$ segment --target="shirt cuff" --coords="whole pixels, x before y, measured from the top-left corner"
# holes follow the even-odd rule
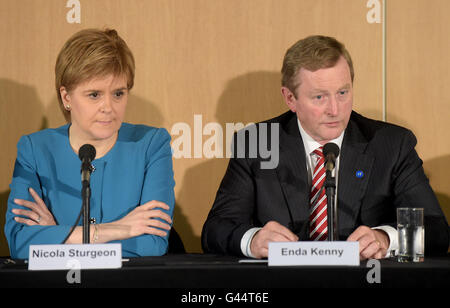
[[[245,256],[251,258],[256,258],[251,254],[250,245],[252,240],[255,234],[262,228],[256,227],[248,230],[243,236],[240,244],[241,250],[244,255]]]
[[[375,229],[381,230],[387,233],[388,236],[390,241],[390,244],[387,250],[385,257],[386,258],[390,257],[396,254],[396,252],[398,249],[398,232],[395,228],[391,226],[385,225],[386,226],[382,226],[371,228],[375,230],[377,230]]]

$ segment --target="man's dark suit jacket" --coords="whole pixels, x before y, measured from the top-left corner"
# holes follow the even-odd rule
[[[425,251],[427,255],[447,252],[449,245],[449,231],[448,224],[423,170],[422,163],[415,150],[416,139],[412,132],[398,126],[366,118],[353,111],[343,138],[341,149],[337,193],[339,230],[340,240],[344,240],[358,227],[362,225],[373,227],[385,225],[396,227],[396,207],[424,207],[425,241]],[[245,232],[253,227],[262,227],[268,222],[273,220],[287,227],[302,240],[308,240],[309,190],[305,151],[298,126],[296,114],[290,111],[264,123],[270,128],[271,124],[279,123],[279,163],[275,169],[261,169],[262,156],[242,158],[237,157],[236,152],[238,138],[234,138],[234,158],[231,158],[225,175],[218,190],[215,201],[202,230],[202,247],[205,252],[224,254],[242,255],[240,243]],[[363,178],[355,176],[358,170],[363,172]],[[259,134],[261,123],[255,124]],[[248,139],[246,145],[248,150]]]

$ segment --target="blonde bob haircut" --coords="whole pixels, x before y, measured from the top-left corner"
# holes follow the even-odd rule
[[[70,112],[65,109],[63,103],[60,92],[61,87],[65,87],[68,92],[72,90],[79,84],[90,80],[97,77],[104,77],[110,74],[117,76],[125,75],[127,79],[127,86],[129,91],[134,85],[135,65],[134,56],[123,39],[118,34],[116,30],[110,29],[101,30],[97,29],[85,29],[74,34],[63,46],[57,58],[55,68],[55,84],[60,107],[66,120],[70,123]]]
[[[296,77],[301,68],[303,68],[313,72],[323,68],[329,68],[334,66],[342,55],[349,65],[352,83],[354,79],[354,71],[351,57],[344,45],[332,37],[322,36],[317,35],[307,37],[299,41],[287,50],[283,62],[282,71],[282,86],[288,88],[297,98],[296,91],[299,85],[296,81]]]

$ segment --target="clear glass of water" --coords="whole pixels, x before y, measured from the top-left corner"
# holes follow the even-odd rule
[[[397,258],[399,262],[424,262],[424,236],[423,213],[423,208],[397,208],[397,221],[398,239],[399,249]]]

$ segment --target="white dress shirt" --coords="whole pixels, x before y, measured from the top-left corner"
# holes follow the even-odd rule
[[[297,119],[299,130],[302,138],[305,151],[306,155],[306,164],[308,176],[308,183],[310,187],[312,180],[312,175],[315,165],[315,161],[312,154],[316,149],[322,146],[321,144],[316,141],[310,136],[306,132],[303,128],[299,120]],[[241,240],[241,250],[243,254],[247,257],[255,258],[251,253],[250,246],[252,240],[255,234],[262,228],[260,227],[256,227],[248,230],[243,236]],[[398,249],[397,230],[390,226],[378,226],[371,229],[378,229],[382,230],[387,233],[390,241],[390,245],[388,249],[385,257],[389,257],[391,255],[391,251]],[[335,174],[336,182],[336,195],[335,202],[337,202],[337,193],[338,189],[339,161],[340,161],[339,156],[336,160],[336,170]],[[342,143],[344,134],[344,130],[339,137],[335,139],[328,141],[335,143],[341,148]]]

